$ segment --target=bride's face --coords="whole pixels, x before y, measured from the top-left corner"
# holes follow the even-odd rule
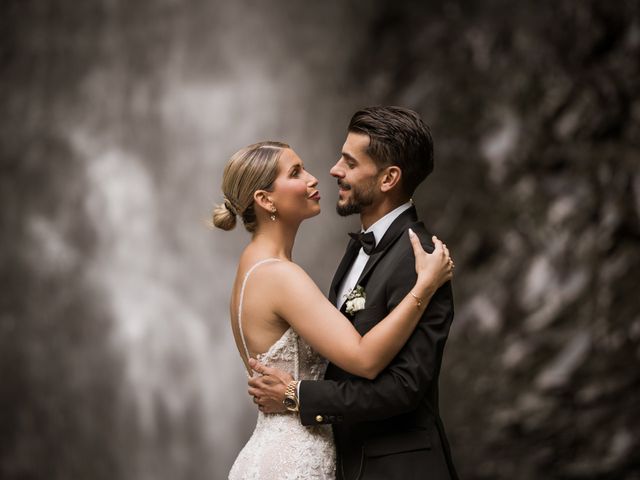
[[[274,188],[271,196],[277,211],[276,216],[285,220],[300,221],[314,216],[320,213],[320,196],[319,191],[316,187],[318,183],[317,179],[304,169],[304,163],[292,149],[284,149],[279,160],[279,173],[274,183]]]

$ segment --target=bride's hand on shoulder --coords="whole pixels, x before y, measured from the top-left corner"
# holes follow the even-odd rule
[[[431,288],[435,290],[451,279],[453,275],[454,262],[451,258],[449,251],[446,245],[434,235],[432,238],[434,245],[434,249],[432,253],[427,253],[423,248],[417,235],[409,228],[409,235],[415,257],[415,267],[418,279],[416,284],[421,285],[428,289]]]

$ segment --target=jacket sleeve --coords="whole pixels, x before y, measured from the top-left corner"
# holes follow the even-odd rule
[[[390,365],[372,381],[357,377],[347,380],[302,381],[300,385],[300,418],[303,426],[322,423],[351,422],[378,420],[398,415],[416,409],[419,403],[439,372],[444,348],[453,316],[452,286],[448,281],[433,296],[412,336]],[[389,311],[401,301],[415,283],[416,276],[413,255],[411,251],[403,259],[388,280],[387,293],[387,306]]]

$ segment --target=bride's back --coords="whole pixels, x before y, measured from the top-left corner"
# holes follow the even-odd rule
[[[319,380],[324,374],[327,362],[318,354],[285,322],[276,315],[274,306],[281,303],[283,295],[288,295],[273,279],[282,278],[282,273],[274,270],[280,267],[291,268],[291,264],[286,260],[262,258],[241,258],[234,286],[231,303],[232,324],[237,346],[244,359],[245,355],[242,332],[250,354],[265,365],[289,372],[295,380]],[[286,413],[265,414],[260,410],[254,432],[234,463],[229,475],[230,480],[273,478],[316,478],[320,480],[335,480],[335,451],[330,425],[302,426],[297,415]],[[238,315],[242,321],[242,329],[238,324]]]
[[[268,274],[274,263],[286,260],[271,259],[245,253],[240,260],[232,292],[230,304],[230,315],[232,329],[237,348],[246,363],[242,338],[243,335],[248,350],[251,357],[266,352],[275,342],[279,340],[289,327],[286,321],[275,313],[276,300],[273,295],[285,295],[285,292],[273,288],[273,280]],[[242,323],[242,335],[240,329],[239,319]],[[241,297],[242,293],[242,305],[240,305]]]

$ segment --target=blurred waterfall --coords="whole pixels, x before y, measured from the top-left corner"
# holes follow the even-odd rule
[[[76,5],[69,2],[14,2],[7,5],[3,34],[8,75],[3,78],[2,112],[7,120],[3,128],[3,232],[7,233],[2,322],[3,416],[1,478],[104,478],[115,479],[223,478],[255,422],[256,410],[246,394],[246,378],[228,327],[228,301],[238,255],[250,237],[240,228],[229,234],[206,227],[213,204],[220,201],[221,174],[228,157],[238,148],[262,139],[281,139],[292,144],[327,191],[325,211],[333,212],[329,168],[339,151],[349,113],[355,108],[342,78],[349,51],[339,51],[348,21],[344,6],[328,4],[309,13],[303,6],[191,1],[186,3],[144,1],[131,5],[121,2]],[[295,254],[299,262],[311,270],[324,289],[343,248],[333,228],[340,220],[330,213],[303,227]],[[322,51],[333,44],[336,53],[328,64]],[[296,18],[301,27],[287,27]]]

